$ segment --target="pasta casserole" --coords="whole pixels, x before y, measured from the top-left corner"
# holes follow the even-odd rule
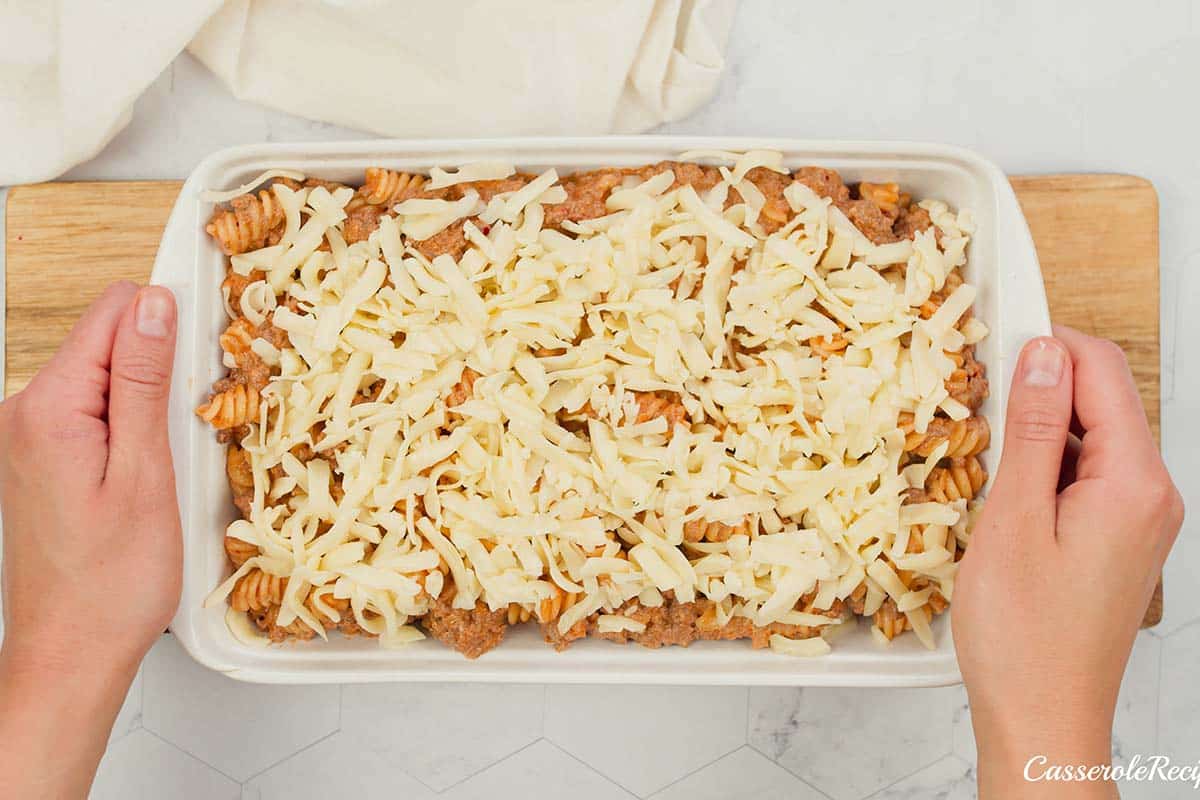
[[[711,151],[643,167],[528,175],[497,161],[420,174],[371,168],[358,188],[278,170],[261,177],[258,193],[226,193],[206,229],[230,258],[222,288],[230,321],[219,342],[227,372],[197,411],[227,446],[227,474],[239,517],[225,532],[225,550],[235,569],[207,602],[225,603],[230,627],[244,641],[326,638],[334,630],[398,646],[430,635],[474,658],[499,644],[511,626],[535,624],[557,649],[586,636],[653,646],[738,638],[794,656],[826,654],[830,631],[864,616],[881,644],[909,630],[932,648],[932,618],[946,610],[985,472],[989,427],[979,410],[989,388],[974,348],[988,330],[971,312],[977,290],[963,279],[972,217],[933,198],[917,202],[894,183],[845,184],[836,171],[811,166],[788,170],[780,153]]]

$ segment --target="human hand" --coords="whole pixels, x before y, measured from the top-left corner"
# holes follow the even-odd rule
[[[112,285],[85,313],[54,358],[22,392],[0,404],[0,498],[4,522],[3,581],[4,639],[0,654],[0,740],[23,743],[0,754],[0,796],[52,797],[85,795],[112,722],[141,658],[169,621],[178,602],[181,579],[181,534],[167,430],[167,410],[177,313],[171,292],[161,287],[138,288],[127,282]]]
[[[1108,783],[1027,783],[1022,776],[1027,760],[1044,754],[1051,765],[1108,765],[1111,729],[1120,682],[1144,611],[1183,519],[1183,505],[1158,452],[1122,351],[1116,345],[1058,326],[1054,338],[1034,339],[1023,350],[1013,381],[1001,464],[958,574],[952,608],[954,640],[970,701],[979,754],[980,797],[1113,797],[1116,789]]]

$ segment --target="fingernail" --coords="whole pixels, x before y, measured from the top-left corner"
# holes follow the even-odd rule
[[[169,290],[159,287],[147,287],[139,292],[135,305],[135,325],[139,334],[146,337],[160,339],[168,336],[174,323],[175,310],[173,300]]]
[[[1065,363],[1065,354],[1062,347],[1050,339],[1037,339],[1026,348],[1023,364],[1023,381],[1027,386],[1042,387],[1053,387],[1058,385],[1062,379]]]

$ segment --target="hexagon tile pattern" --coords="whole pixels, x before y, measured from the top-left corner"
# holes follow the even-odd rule
[[[126,695],[125,699],[114,722],[109,739],[109,746],[135,730],[141,726],[143,691],[143,670],[139,668]]]
[[[954,755],[949,755],[870,796],[869,800],[945,800],[976,800],[976,781],[974,769],[969,763]]]
[[[950,753],[952,721],[958,700],[955,688],[931,689],[752,689],[750,693],[750,745],[836,800],[857,800]]]
[[[504,800],[522,798],[569,798],[573,800],[634,800],[633,796],[591,768],[564,752],[553,744],[543,739],[525,748],[452,788],[441,797],[447,800]]]
[[[1197,678],[1200,661],[1200,622],[1175,632],[1163,642],[1161,680],[1159,698],[1159,738],[1158,749],[1177,763],[1194,763],[1200,755],[1200,682]]]
[[[1162,641],[1148,631],[1141,631],[1137,636],[1120,689],[1114,721],[1112,745],[1114,764],[1126,764],[1134,754],[1150,755],[1156,748],[1158,719],[1157,699],[1159,694]]]
[[[824,800],[826,796],[748,746],[744,746],[713,763],[679,780],[651,796],[649,800]]]
[[[210,670],[194,661],[174,639],[162,639],[153,647],[143,664],[144,698],[143,726],[236,780],[243,781],[335,731],[339,714],[339,688],[335,686],[276,686],[240,683]]]
[[[184,797],[211,800],[237,800],[242,793],[239,784],[146,730],[136,730],[110,745],[101,762],[89,796],[91,800],[135,800]]]
[[[406,800],[434,800],[437,796],[435,792],[340,732],[326,738],[268,769],[245,784],[242,800],[302,800],[306,798],[402,798]]]
[[[745,688],[650,686],[552,686],[547,688],[546,738],[639,796],[646,796],[743,745],[745,738],[747,692]]]
[[[529,744],[541,735],[545,690],[540,686],[504,686],[477,684],[362,684],[343,687],[341,731],[359,746],[439,792],[459,782]]]

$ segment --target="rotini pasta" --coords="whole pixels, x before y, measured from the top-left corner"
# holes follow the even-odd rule
[[[815,337],[811,339],[807,342],[813,353],[823,359],[843,353],[849,344],[848,339],[840,333],[831,336]]]
[[[895,183],[876,184],[863,181],[859,184],[858,189],[860,196],[875,203],[884,212],[897,212],[902,205],[908,205],[903,201],[899,185]]]
[[[226,535],[224,541],[224,549],[231,562],[235,567],[239,567],[251,558],[259,554],[259,548],[255,545],[235,537]]]
[[[308,625],[299,619],[295,619],[285,626],[280,626],[277,621],[281,611],[280,607],[274,605],[262,609],[252,610],[248,612],[258,628],[267,634],[271,641],[280,642],[290,639],[303,640],[311,639],[317,634]]]
[[[284,220],[284,212],[274,193],[264,189],[256,196],[248,194],[235,198],[231,202],[232,210],[216,212],[206,227],[206,231],[217,240],[226,255],[240,254],[260,248],[267,244],[273,233],[277,233]]]
[[[480,375],[469,367],[464,367],[459,382],[452,387],[446,401],[447,407],[456,407],[471,398],[474,388],[475,381]]]
[[[424,176],[378,168],[368,168],[365,172],[365,180],[363,186],[358,190],[360,195],[367,204],[376,205],[393,205],[421,193],[426,181]]]
[[[238,580],[230,596],[230,604],[237,611],[263,611],[280,605],[283,599],[283,593],[287,582],[287,578],[270,574],[258,568],[253,568]]]
[[[218,430],[237,428],[244,426],[257,417],[259,402],[259,392],[252,386],[240,384],[222,391],[215,393],[203,404],[196,409],[197,415]]]
[[[251,506],[254,495],[254,478],[252,468],[245,451],[233,443],[226,450],[226,471],[233,498],[234,504],[246,519],[250,516]]]
[[[537,620],[544,624],[552,622],[558,619],[562,613],[576,604],[581,596],[577,593],[565,592],[555,585],[551,596],[541,601],[537,607]]]
[[[905,615],[899,612],[895,601],[889,597],[872,616],[874,625],[886,639],[891,640],[905,631],[908,625],[908,621]]]
[[[732,535],[750,535],[750,520],[742,520],[734,525],[730,525],[717,521],[712,522],[701,519],[696,519],[684,523],[683,530],[683,540],[694,543],[704,541],[717,543],[728,541]]]
[[[953,420],[942,417],[933,417],[924,433],[916,432],[911,415],[902,415],[900,423],[902,430],[906,432],[905,449],[923,457],[928,457],[943,443],[949,443],[945,458],[964,458],[977,455],[987,448],[990,440],[990,430],[985,417],[975,416],[960,420]]]
[[[219,337],[219,345],[223,351],[232,357],[240,366],[251,353],[251,345],[256,334],[255,328],[248,320],[244,318],[235,319]]]
[[[925,485],[929,497],[935,502],[948,503],[960,500],[973,500],[986,482],[987,474],[975,455],[964,457],[951,457],[947,466],[934,468],[930,472]]]

